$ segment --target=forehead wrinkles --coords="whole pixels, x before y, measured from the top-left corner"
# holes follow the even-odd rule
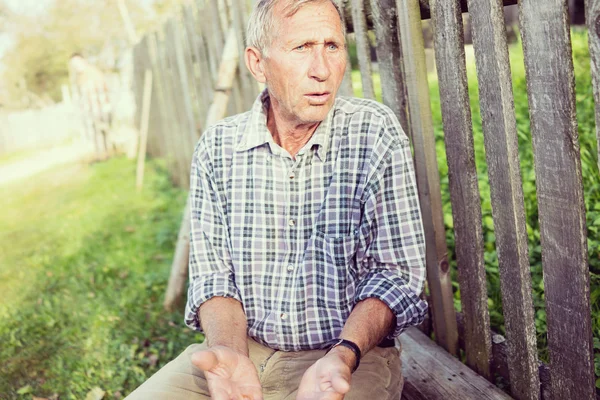
[[[280,30],[280,24],[286,20],[291,18],[302,9],[307,6],[315,4],[319,4],[323,5],[330,4],[335,8],[338,18],[340,18],[340,26],[341,24],[341,18],[336,7],[332,2],[332,0],[306,0],[302,1],[296,0],[280,0],[275,3],[272,12],[272,17],[273,27],[272,25],[273,34],[278,34]]]
[[[324,0],[308,1],[298,4],[293,1],[282,1],[276,4],[280,9],[273,9],[273,31],[271,44],[273,44],[277,41],[283,44],[290,42],[295,42],[299,40],[303,40],[315,42],[326,42],[330,40],[343,43],[345,40],[340,20],[340,29],[335,29],[335,23],[329,26],[330,19],[324,16],[324,12],[313,15],[312,22],[318,22],[323,19],[323,25],[329,28],[325,38],[316,32],[308,30],[301,26],[294,28],[290,20],[295,15],[299,12],[306,6],[313,4],[328,4],[331,0]],[[287,32],[293,34],[294,38],[282,38],[282,26],[288,27]]]

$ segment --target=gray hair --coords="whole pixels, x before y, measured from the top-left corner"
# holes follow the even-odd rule
[[[345,28],[343,12],[336,0],[258,0],[256,5],[249,18],[246,37],[247,45],[257,48],[266,57],[268,47],[272,44],[275,26],[274,9],[276,4],[280,1],[284,1],[288,3],[284,9],[284,13],[285,17],[292,17],[300,8],[308,3],[321,2],[331,2],[336,9],[340,17],[343,33],[345,37]]]

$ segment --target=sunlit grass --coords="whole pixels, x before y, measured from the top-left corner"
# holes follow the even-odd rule
[[[127,394],[160,366],[175,357],[185,346],[202,338],[183,326],[181,310],[172,314],[162,311],[162,300],[185,198],[185,192],[173,188],[160,164],[151,162],[148,167],[144,192],[135,192],[135,166],[133,160],[115,159],[91,166],[77,165],[62,166],[29,179],[25,182],[2,187],[3,195],[0,199],[0,289],[2,300],[0,307],[0,398],[31,398],[32,394],[42,398],[57,393],[61,399],[81,399],[95,386],[107,391],[107,399]]]

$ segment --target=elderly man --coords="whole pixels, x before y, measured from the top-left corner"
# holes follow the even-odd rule
[[[135,391],[129,399],[201,399],[332,400],[399,399],[402,385],[399,351],[394,340],[403,330],[422,321],[428,305],[418,298],[424,282],[424,239],[409,143],[392,111],[375,101],[336,97],[346,66],[345,36],[339,8],[330,0],[259,0],[250,19],[245,62],[254,77],[267,86],[249,112],[223,120],[205,132],[194,153],[191,181],[192,223],[190,261],[190,283],[186,322],[192,328],[205,332],[206,342],[193,345]]]

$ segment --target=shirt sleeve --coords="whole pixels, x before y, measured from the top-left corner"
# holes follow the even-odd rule
[[[192,161],[189,199],[191,220],[189,262],[189,280],[188,299],[185,312],[185,324],[195,330],[202,331],[201,323],[198,316],[198,310],[203,303],[216,296],[233,298],[241,302],[241,298],[235,282],[229,248],[229,237],[224,214],[224,200],[219,193],[208,168],[205,164],[208,157],[201,140],[195,151]]]
[[[425,241],[411,152],[409,143],[398,124],[397,133],[400,139],[387,151],[368,186],[364,206],[361,230],[365,238],[365,251],[360,260],[362,278],[359,282],[355,295],[355,303],[368,298],[377,298],[386,304],[396,316],[396,327],[387,338],[393,338],[399,335],[410,326],[420,324],[424,319],[427,312],[427,303],[419,298],[426,277],[425,262]]]

